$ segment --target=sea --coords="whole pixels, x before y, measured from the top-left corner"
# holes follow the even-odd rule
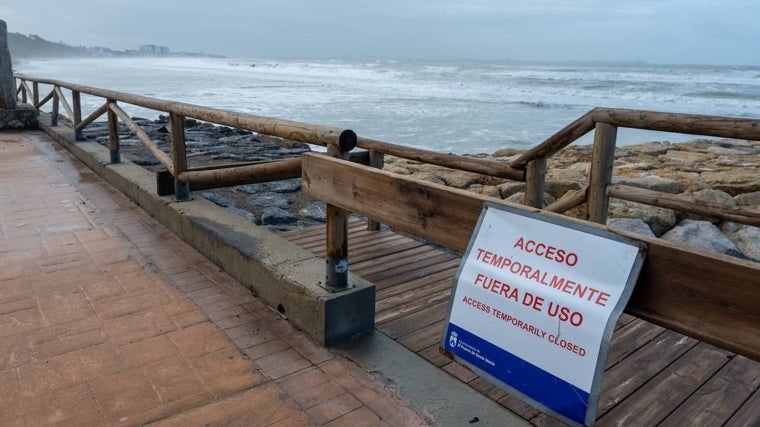
[[[597,63],[498,61],[367,61],[331,60],[313,61],[230,58],[125,57],[24,60],[13,65],[17,73],[239,112],[349,129],[361,136],[434,151],[459,154],[491,153],[502,148],[529,148],[543,141],[594,107],[605,107],[760,119],[760,66],[659,65],[644,63]],[[618,146],[657,141],[680,142],[690,140],[696,136],[627,129],[619,129]],[[131,115],[156,119],[162,112],[122,105]],[[104,103],[102,99],[82,96],[84,116]],[[593,138],[589,133],[576,143],[589,144]]]

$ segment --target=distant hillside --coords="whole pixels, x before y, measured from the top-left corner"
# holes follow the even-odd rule
[[[55,57],[73,57],[92,56],[96,57],[111,56],[147,56],[151,57],[172,56],[188,56],[219,57],[221,56],[202,53],[188,52],[171,52],[168,47],[150,44],[141,46],[137,49],[123,50],[114,50],[107,47],[76,47],[67,45],[61,42],[51,42],[36,35],[25,35],[18,33],[8,33],[8,44],[12,59]]]
[[[13,59],[40,57],[60,57],[87,56],[91,55],[90,51],[86,48],[82,47],[75,47],[60,43],[56,43],[48,41],[36,35],[23,35],[19,33],[8,33],[8,44],[11,55]]]

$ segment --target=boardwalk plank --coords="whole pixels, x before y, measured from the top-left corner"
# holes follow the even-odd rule
[[[706,426],[715,425],[721,425],[726,422],[757,389],[760,385],[760,365],[742,356],[736,356],[728,363],[701,388],[660,424],[664,426],[702,425]]]
[[[656,425],[664,419],[677,407],[687,399],[711,377],[728,362],[732,353],[717,348],[701,342],[634,393],[630,398],[626,399],[598,420],[597,426],[613,426],[634,424],[643,425]]]

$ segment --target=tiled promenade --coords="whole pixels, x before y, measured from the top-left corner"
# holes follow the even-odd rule
[[[249,426],[333,425],[338,426],[427,425],[408,402],[360,367],[311,341],[219,269],[57,146],[40,131],[10,132],[0,132],[0,426],[90,425]]]

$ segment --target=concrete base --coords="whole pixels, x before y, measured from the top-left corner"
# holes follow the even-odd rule
[[[26,104],[18,104],[16,109],[0,109],[0,129],[36,129],[38,126],[38,116],[37,111],[33,106]]]
[[[325,276],[325,261],[270,231],[229,212],[202,198],[177,203],[173,197],[157,195],[156,175],[128,161],[118,164],[110,164],[110,154],[107,148],[93,142],[75,142],[73,129],[67,127],[46,125],[42,122],[47,115],[43,114],[38,126],[109,183],[122,192],[189,244],[205,255],[286,317],[295,326],[323,345],[332,346],[374,329],[375,286],[355,275],[349,275],[349,282],[355,287],[339,293],[331,293],[318,285]]]

